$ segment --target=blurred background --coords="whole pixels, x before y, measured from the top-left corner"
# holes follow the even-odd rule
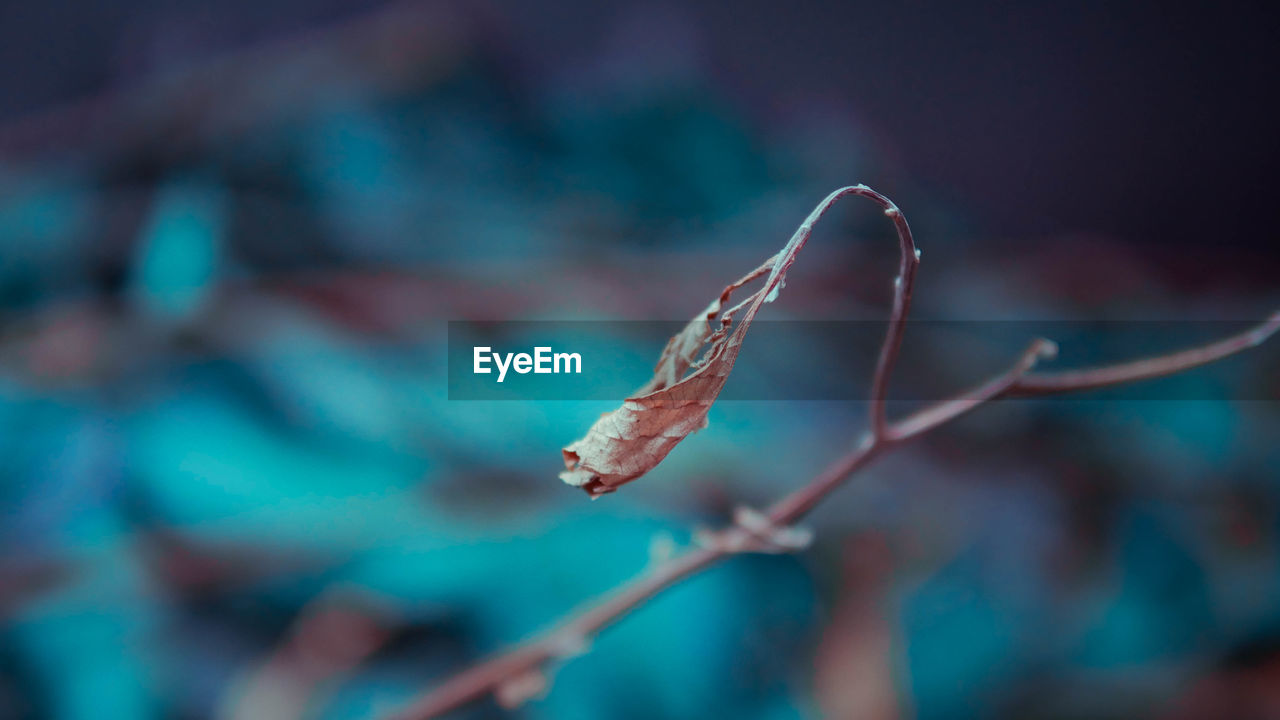
[[[864,181],[899,202],[924,249],[915,316],[928,319],[1252,320],[1280,307],[1277,12],[1266,4],[1069,3],[469,2],[5,0],[0,6],[0,553],[0,718],[370,718],[645,568],[653,546],[689,543],[692,529],[722,523],[737,503],[765,505],[851,446],[867,409],[856,402],[727,402],[651,476],[595,503],[557,481],[561,449],[617,402],[449,401],[445,386],[447,320],[681,320],[779,248],[816,202],[837,186]],[[810,519],[819,541],[801,557],[737,557],[647,605],[557,671],[549,694],[510,713],[486,699],[457,718],[1280,718],[1280,356],[1274,344],[1184,380],[1230,400],[998,402],[871,468]],[[824,220],[767,316],[774,320],[882,319],[897,256],[885,218],[853,199]],[[961,348],[911,346],[905,359],[935,366],[958,388],[995,370]],[[743,353],[798,358],[817,349],[747,344]],[[636,343],[619,351],[655,360],[661,348]]]

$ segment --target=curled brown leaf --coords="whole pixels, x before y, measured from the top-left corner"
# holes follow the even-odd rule
[[[640,477],[658,465],[682,439],[706,426],[708,412],[726,383],[750,326],[763,304],[775,299],[795,258],[806,243],[815,223],[840,197],[854,193],[874,200],[897,223],[902,222],[900,213],[891,201],[862,184],[835,190],[815,208],[779,253],[723,290],[716,299],[667,342],[656,366],[653,378],[615,410],[600,416],[584,437],[562,449],[566,469],[559,476],[565,483],[582,488],[593,497],[615,491],[618,487]],[[763,286],[735,305],[728,306],[735,292],[767,273]]]

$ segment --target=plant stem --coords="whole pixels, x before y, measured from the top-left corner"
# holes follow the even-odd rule
[[[774,503],[762,518],[765,528],[749,527],[741,520],[703,537],[697,545],[660,563],[602,597],[587,603],[544,632],[446,680],[443,684],[420,695],[391,717],[395,720],[428,720],[493,692],[503,698],[504,687],[545,688],[544,665],[584,653],[592,637],[666,589],[732,555],[760,551],[796,550],[800,547],[774,541],[860,470],[887,452],[957,418],[994,399],[1008,396],[1027,397],[1087,390],[1164,376],[1207,364],[1261,344],[1280,329],[1280,311],[1247,331],[1206,345],[1165,355],[1090,369],[1049,373],[1030,373],[1038,361],[1054,356],[1057,347],[1049,340],[1037,339],[1023,352],[1009,370],[953,398],[934,403],[892,424],[886,416],[888,386],[904,333],[919,258],[905,217],[889,199],[862,184],[838,189],[817,206],[788,243],[805,243],[814,224],[838,198],[852,194],[873,199],[896,225],[901,255],[889,325],[872,382],[870,431],[859,444],[811,480]],[[523,689],[513,702],[527,698]],[[536,683],[521,683],[535,674]]]

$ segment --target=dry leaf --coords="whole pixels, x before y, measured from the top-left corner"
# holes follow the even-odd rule
[[[653,469],[683,438],[707,425],[707,413],[728,379],[749,326],[764,303],[773,301],[785,283],[785,276],[818,219],[838,197],[851,192],[878,196],[863,185],[836,191],[816,207],[781,251],[752,272],[725,288],[721,295],[668,342],[655,368],[654,377],[616,410],[601,416],[583,438],[562,449],[566,469],[559,477],[570,485],[581,487],[594,497],[611,492]],[[762,287],[735,306],[725,310],[734,292],[768,272],[768,276]],[[886,213],[897,213],[896,208],[886,200]],[[743,313],[735,328],[733,322],[739,311]]]

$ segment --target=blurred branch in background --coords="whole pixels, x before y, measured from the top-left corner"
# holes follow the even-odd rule
[[[333,687],[360,662],[386,642],[391,634],[385,608],[379,608],[377,603],[348,590],[330,589],[303,608],[290,631],[288,640],[275,650],[249,677],[245,678],[239,691],[228,694],[229,705],[217,715],[224,720],[253,720],[259,718],[271,718],[275,720],[296,720],[315,715],[326,687]]]
[[[393,4],[354,20],[254,47],[163,69],[137,87],[120,88],[0,126],[0,157],[10,162],[65,157],[102,165],[139,162],[170,163],[192,157],[253,130],[295,120],[336,98],[375,98],[410,93],[445,78],[471,51],[478,39],[477,16],[454,4],[416,0]]]

